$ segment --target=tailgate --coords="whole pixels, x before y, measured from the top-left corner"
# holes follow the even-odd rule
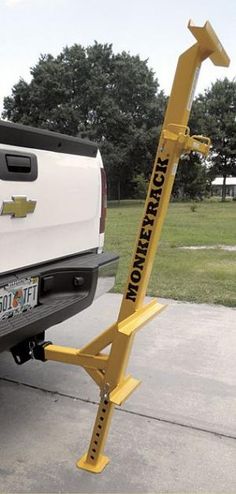
[[[15,197],[24,197],[28,201],[36,201],[35,212],[28,212],[25,217],[14,217],[9,213],[0,216],[0,272],[6,272],[58,258],[95,248],[99,245],[100,194],[101,182],[100,174],[101,160],[99,151],[95,150],[85,156],[80,154],[70,154],[69,146],[59,152],[51,150],[15,146],[7,144],[0,144],[0,166],[2,171],[5,157],[10,156],[10,173],[0,177],[0,208],[9,201],[14,210]],[[37,165],[37,177],[29,182],[26,166],[24,179],[24,167],[18,167],[19,158],[15,159],[17,164],[14,168],[14,156],[22,156],[26,158],[31,155],[36,157]],[[65,139],[72,140],[64,135]]]

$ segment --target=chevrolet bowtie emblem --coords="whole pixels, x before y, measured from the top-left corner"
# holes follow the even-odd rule
[[[2,207],[0,215],[10,215],[14,218],[22,218],[26,217],[28,213],[33,213],[35,209],[36,205],[36,201],[32,201],[32,200],[27,201],[27,198],[23,196],[13,196],[11,201],[4,201]]]

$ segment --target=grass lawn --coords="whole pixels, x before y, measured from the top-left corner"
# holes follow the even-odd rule
[[[203,250],[182,250],[178,247],[187,246],[236,245],[236,202],[216,203],[204,202],[196,205],[196,210],[192,211],[192,203],[171,203],[168,212],[156,257],[148,291],[149,295],[189,301],[222,304],[228,306],[236,306],[236,252],[229,252],[221,249]],[[105,246],[107,250],[117,252],[120,256],[120,264],[115,288],[115,292],[122,292],[126,281],[134,243],[143,210],[143,205],[132,202],[118,207],[110,207],[108,211]]]

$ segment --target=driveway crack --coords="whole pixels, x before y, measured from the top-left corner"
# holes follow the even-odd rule
[[[226,438],[232,440],[236,440],[236,436],[231,435],[200,427],[194,426],[190,424],[184,423],[178,421],[162,418],[164,417],[159,417],[118,407],[115,409],[120,412],[155,421],[179,427],[208,434],[213,435],[220,438]],[[70,399],[93,405],[99,405],[99,402],[88,399],[78,397],[70,394],[57,391],[53,391],[42,387],[31,384],[25,383],[9,378],[4,377],[0,377],[0,381],[2,381],[14,384],[28,388],[36,390],[49,394],[59,396],[65,398]]]

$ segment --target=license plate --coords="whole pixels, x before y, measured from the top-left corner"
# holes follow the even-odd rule
[[[31,309],[37,305],[38,301],[38,293],[39,277],[28,277],[9,284],[4,287],[0,288],[0,320],[6,319]]]

